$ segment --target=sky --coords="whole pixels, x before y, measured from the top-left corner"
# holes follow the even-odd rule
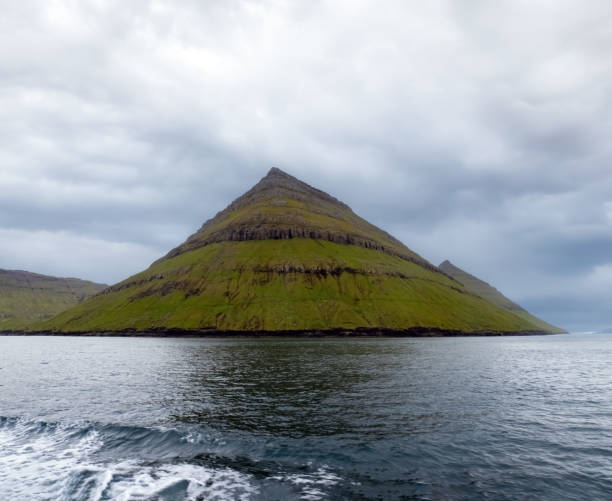
[[[182,241],[275,166],[335,196],[436,265],[445,259],[485,280],[535,314],[566,329],[582,331],[612,327],[612,4],[608,0],[416,1],[237,1],[70,1],[0,0],[0,267],[114,283],[141,270]]]

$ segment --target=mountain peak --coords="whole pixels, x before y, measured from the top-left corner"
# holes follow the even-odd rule
[[[287,173],[279,168],[275,167],[272,167],[268,172],[264,178],[270,178],[278,176],[292,177]]]
[[[226,210],[230,209],[234,210],[250,203],[266,199],[278,198],[285,199],[287,198],[309,203],[330,203],[341,207],[350,210],[349,207],[330,195],[306,183],[276,167],[272,167],[264,177],[255,185],[243,195],[232,202]]]
[[[411,261],[437,273],[441,271],[393,237],[355,214],[350,207],[328,194],[273,166],[261,180],[226,208],[204,223],[200,229],[182,244],[169,252],[163,259],[168,259],[211,244],[230,241],[269,240],[303,238],[321,240],[373,249]]]
[[[263,182],[266,184],[280,184],[300,182],[297,178],[276,167],[272,167],[264,177],[260,181],[260,183]]]

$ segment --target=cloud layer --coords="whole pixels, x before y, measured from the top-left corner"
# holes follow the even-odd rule
[[[612,142],[612,7],[605,1],[420,2],[337,1],[333,2],[245,1],[182,2],[144,1],[89,1],[2,2],[0,25],[0,229],[0,266],[113,283],[147,266],[260,179],[271,166],[278,166],[350,204],[356,212],[387,230],[436,264],[445,258],[488,281],[533,312],[572,330],[612,326]]]

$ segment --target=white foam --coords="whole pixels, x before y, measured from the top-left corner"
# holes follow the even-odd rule
[[[253,485],[251,477],[229,469],[213,470],[202,466],[185,464],[177,465],[166,465],[158,467],[144,467],[134,462],[125,462],[112,466],[112,476],[121,478],[117,481],[113,481],[105,493],[107,498],[119,501],[132,501],[149,499],[172,487],[179,486],[181,490],[187,500],[205,499],[210,500],[223,500],[232,499],[245,501],[258,492],[257,488]]]
[[[92,430],[79,438],[74,438],[75,428],[60,425],[41,431],[37,430],[38,424],[19,419],[14,425],[0,427],[0,487],[1,499],[27,501],[41,501],[50,500],[71,501],[81,499],[89,501],[117,500],[124,501],[136,501],[154,498],[168,489],[175,488],[183,494],[182,498],[192,500],[204,498],[208,500],[247,500],[258,491],[250,476],[228,469],[213,469],[198,465],[185,464],[150,466],[134,461],[109,462],[104,464],[94,462],[91,456],[103,445],[97,432]]]
[[[11,426],[0,427],[0,490],[4,499],[36,500],[37,501],[62,499],[65,485],[71,474],[91,453],[99,448],[101,444],[97,433],[92,430],[76,441],[70,436],[75,430],[58,423],[52,430],[36,431],[38,424],[24,420],[18,420]]]
[[[312,473],[304,474],[296,474],[278,475],[270,478],[284,482],[288,482],[297,486],[300,491],[300,499],[315,501],[326,498],[328,496],[322,488],[333,486],[338,484],[342,479],[333,473],[328,471],[324,465]]]
[[[100,434],[92,428],[81,436],[75,426],[58,424],[49,426],[26,420],[18,420],[0,428],[0,487],[1,499],[27,501],[72,501],[76,500],[99,501],[139,501],[172,498],[189,500],[204,499],[213,501],[230,499],[245,501],[259,494],[256,478],[251,475],[227,468],[212,468],[196,464],[152,464],[134,460],[122,460],[102,462],[96,459],[96,453],[104,446]],[[343,480],[323,466],[311,472],[276,475],[268,479],[292,485],[301,499],[314,501],[326,498],[330,488]],[[187,437],[189,441],[199,441],[203,439],[195,434]]]

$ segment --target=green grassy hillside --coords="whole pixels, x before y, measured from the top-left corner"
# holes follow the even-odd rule
[[[38,325],[39,329],[68,331],[145,330],[158,327],[188,329],[215,328],[221,330],[288,330],[375,327],[398,329],[418,326],[469,331],[517,331],[538,329],[534,324],[469,292],[452,279],[411,262],[376,250],[313,239],[292,239],[216,243],[155,263],[151,268],[128,279],[48,321]]]
[[[272,169],[260,182],[203,225],[197,232],[150,267],[52,319],[37,324],[33,329],[72,332],[166,329],[236,331],[288,331],[372,328],[386,330],[429,328],[468,332],[483,331],[507,332],[541,330],[543,325],[480,297],[385,232],[359,217],[345,204],[277,169]]]
[[[104,289],[106,285],[70,278],[59,278],[22,271],[16,271],[0,270],[0,330],[14,330],[23,329],[32,324],[43,319],[49,318],[77,304],[84,299],[93,295]]]
[[[446,273],[460,282],[470,291],[480,296],[490,302],[507,310],[537,326],[540,329],[552,332],[565,332],[564,330],[550,324],[532,315],[519,305],[509,299],[491,285],[457,267],[447,260],[440,264],[439,268]]]

